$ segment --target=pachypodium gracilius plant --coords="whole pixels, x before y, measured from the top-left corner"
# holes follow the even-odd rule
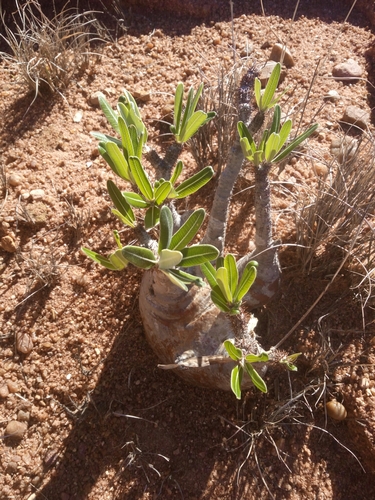
[[[280,65],[276,64],[263,94],[258,77],[253,79],[254,88],[240,93],[239,104],[238,136],[229,153],[227,165],[219,178],[205,235],[197,241],[206,215],[203,207],[183,215],[176,209],[176,202],[195,193],[212,179],[215,170],[208,166],[179,183],[184,165],[178,158],[183,146],[200,128],[215,117],[215,113],[196,110],[204,85],[195,92],[191,87],[185,101],[183,83],[178,84],[175,95],[174,118],[170,129],[175,141],[163,158],[147,145],[148,133],[135,100],[128,90],[119,98],[115,112],[102,94],[99,99],[101,108],[118,137],[96,132],[92,134],[99,140],[99,151],[114,173],[129,185],[128,190],[122,190],[110,179],[107,183],[107,189],[114,207],[111,212],[124,224],[133,229],[139,244],[123,246],[118,231],[113,231],[117,249],[106,257],[84,246],[83,253],[109,270],[121,271],[130,264],[144,270],[140,291],[139,304],[146,337],[161,361],[160,368],[174,370],[187,381],[203,386],[232,390],[238,399],[242,389],[254,386],[265,393],[267,389],[263,376],[269,363],[280,362],[290,370],[296,370],[294,363],[299,354],[282,354],[261,347],[254,332],[257,321],[253,316],[246,322],[241,305],[261,306],[276,292],[280,271],[272,234],[270,188],[268,177],[271,168],[293,151],[317,129],[316,123],[291,141],[292,122],[288,119],[282,122],[279,97],[275,97],[280,75]],[[229,203],[236,178],[245,162],[250,162],[255,173],[255,210],[256,222],[255,251],[236,261],[234,255],[224,253]],[[265,115],[272,110],[273,114],[270,127],[262,131],[260,140],[256,139],[265,119]],[[252,107],[245,95],[254,90],[257,114],[252,118]],[[151,176],[145,167],[145,160],[153,166],[155,175]],[[248,75],[243,81],[249,87]]]

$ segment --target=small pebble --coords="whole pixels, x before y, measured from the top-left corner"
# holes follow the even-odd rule
[[[10,380],[8,381],[7,382],[7,386],[10,393],[15,393],[19,392],[20,388],[19,389],[19,384],[17,382]]]
[[[274,61],[283,63],[287,68],[293,67],[295,64],[293,57],[289,49],[284,45],[280,43],[276,43],[272,48],[270,56],[270,59]]]
[[[33,347],[33,343],[32,339],[30,335],[26,333],[18,333],[16,336],[16,345],[17,351],[24,354],[28,354],[32,351]]]
[[[18,439],[18,440],[22,439],[27,429],[27,425],[24,423],[13,420],[9,422],[5,430],[5,436],[14,439]]]
[[[14,187],[21,185],[23,181],[23,177],[16,173],[12,173],[9,177],[8,180],[9,184]]]
[[[334,102],[340,99],[340,95],[337,91],[332,89],[331,91],[330,89],[324,97],[324,100]]]
[[[368,112],[356,106],[348,106],[345,110],[343,115],[340,121],[345,124],[353,125],[359,129],[366,130],[370,122],[370,116]]]
[[[348,60],[342,63],[338,64],[333,68],[332,73],[333,77],[338,80],[349,81],[355,81],[362,76],[363,70],[357,62],[352,59],[348,59]]]
[[[45,194],[44,190],[42,189],[35,189],[30,191],[30,198],[31,196],[32,200],[36,200],[44,198]]]
[[[17,420],[20,422],[28,422],[30,419],[30,412],[25,411],[21,410],[20,409],[17,415]]]
[[[17,248],[16,244],[14,240],[10,235],[5,235],[7,236],[3,236],[0,240],[0,244],[4,251],[9,252],[7,253],[12,253],[16,252]]]
[[[90,105],[94,106],[95,107],[100,107],[99,100],[99,96],[104,96],[102,92],[98,91],[96,91],[91,94],[88,99]]]

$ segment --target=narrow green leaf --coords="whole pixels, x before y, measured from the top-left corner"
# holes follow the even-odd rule
[[[147,200],[152,201],[154,197],[153,189],[148,177],[138,157],[129,157],[129,166],[135,182],[137,185],[140,191]]]
[[[181,281],[186,284],[194,284],[200,287],[204,287],[205,285],[204,281],[199,277],[195,276],[180,269],[169,269],[169,273],[173,274],[175,276]]]
[[[108,269],[113,270],[117,270],[117,268],[113,265],[109,259],[85,247],[82,247],[81,250],[90,258],[95,262],[100,264]]]
[[[224,258],[223,256],[219,256],[216,261],[215,266],[216,264],[216,270],[220,268],[220,267],[224,267]]]
[[[103,143],[100,143],[100,146],[104,147],[112,163],[109,163],[105,157],[104,157],[109,164],[113,171],[120,177],[127,181],[131,182],[131,179],[128,164],[122,152],[116,143],[108,142],[103,145]]]
[[[232,297],[233,297],[234,294],[238,283],[238,272],[235,257],[231,254],[227,254],[224,259],[224,267],[226,268],[228,275],[228,282]]]
[[[217,283],[221,290],[228,303],[232,303],[233,297],[230,288],[227,269],[224,267],[219,267],[221,268],[217,269],[216,276]]]
[[[114,130],[119,134],[118,118],[118,114],[114,111],[112,107],[109,103],[105,98],[103,94],[99,94],[98,100],[101,108],[108,121]]]
[[[254,81],[254,93],[256,102],[259,109],[260,111],[261,109],[261,83],[259,79],[259,78],[256,77]]]
[[[173,250],[180,250],[188,245],[193,239],[196,235],[200,228],[203,222],[205,215],[205,210],[202,208],[193,212],[185,222],[176,232],[172,237],[169,248]]]
[[[292,121],[289,119],[285,121],[280,130],[279,135],[280,136],[279,151],[283,147],[289,136],[292,126]]]
[[[207,120],[207,115],[204,111],[200,110],[194,113],[189,119],[186,124],[185,128],[184,128],[180,137],[180,142],[183,143],[187,142],[198,130],[201,126],[205,124]]]
[[[145,227],[146,230],[150,229],[156,226],[159,221],[160,214],[160,210],[157,206],[153,205],[151,205],[146,212],[144,221]]]
[[[267,110],[269,107],[274,95],[278,85],[281,71],[281,67],[280,63],[277,63],[272,72],[266,86],[265,90],[261,99],[261,110]]]
[[[198,88],[193,100],[191,104],[191,109],[193,113],[195,111],[199,101],[199,99],[202,93],[204,85],[201,83]]]
[[[228,354],[234,361],[238,361],[242,360],[242,354],[243,356],[242,350],[238,348],[229,340],[225,340],[224,342],[224,346]]]
[[[267,387],[263,379],[253,367],[250,363],[245,362],[245,368],[255,387],[257,387],[261,392],[266,393],[267,393]]]
[[[254,140],[247,127],[243,122],[239,121],[237,125],[238,132],[241,139],[245,139],[248,140],[244,142],[247,148],[250,148],[251,152],[255,154],[256,148],[256,146]]]
[[[200,266],[203,274],[206,278],[211,288],[212,289],[213,289],[218,286],[218,284],[216,280],[216,270],[213,265],[209,262],[206,262]]]
[[[135,246],[126,246],[122,249],[122,253],[125,259],[134,265],[140,268],[145,269],[149,269],[153,267],[157,262],[157,260],[151,250],[146,248]]]
[[[177,198],[181,199],[196,192],[210,180],[213,176],[214,172],[211,166],[207,166],[196,174],[186,180],[179,185],[175,190],[177,194]]]
[[[235,293],[233,298],[234,302],[240,302],[244,296],[249,290],[255,280],[257,272],[256,268],[258,264],[253,260],[246,265]]]
[[[189,290],[188,289],[185,283],[181,280],[175,274],[171,272],[171,270],[165,271],[167,270],[160,269],[160,271],[168,277],[171,282],[183,290],[187,292]]]
[[[182,253],[178,251],[166,249],[166,248],[159,251],[160,255],[159,262],[158,264],[159,268],[164,270],[172,268],[179,264],[182,258]]]
[[[304,133],[299,136],[287,146],[284,150],[273,159],[273,163],[279,162],[283,159],[294,150],[294,149],[311,135],[315,132],[318,127],[318,126],[317,122],[307,129]]]
[[[281,109],[279,105],[276,105],[274,109],[274,112],[272,124],[270,129],[270,133],[279,133],[280,124],[281,116]]]
[[[159,219],[160,225],[159,238],[158,253],[160,253],[163,249],[167,249],[169,246],[171,241],[173,229],[173,219],[171,211],[168,206],[163,206],[160,211]]]
[[[119,210],[115,209],[111,209],[111,211],[115,216],[119,218],[120,221],[124,224],[133,228],[135,227],[134,221],[121,213]]]
[[[158,205],[161,205],[167,198],[172,188],[172,185],[170,181],[166,181],[162,183],[161,183],[155,191],[155,200]]]
[[[249,354],[245,356],[245,360],[250,363],[261,362],[267,362],[269,359],[269,357],[267,353],[265,352],[263,352],[259,355]]]
[[[122,249],[122,246],[119,233],[118,230],[114,230],[113,233],[114,238],[119,249]]]
[[[173,122],[175,131],[173,132],[175,135],[179,135],[181,128],[180,130],[180,126],[182,111],[182,103],[183,99],[184,87],[183,83],[180,82],[177,86],[176,88],[174,106],[174,120]]]
[[[191,106],[192,100],[193,102],[194,91],[193,87],[190,87],[188,94],[186,105],[184,110],[181,122],[181,126],[178,139],[177,137],[176,139],[178,143],[182,142],[180,137],[184,135],[186,125],[188,120],[192,114]]]
[[[231,388],[237,399],[241,400],[241,385],[243,374],[243,370],[241,366],[237,365],[232,369],[231,376]]]
[[[183,167],[183,162],[180,160],[179,160],[176,165],[175,167],[172,175],[170,181],[172,185],[173,186],[178,179],[182,171]]]
[[[216,288],[211,291],[211,298],[212,302],[216,305],[216,307],[223,312],[228,313],[230,312],[230,309],[225,298],[226,297],[223,297],[222,293],[219,287],[214,287]]]
[[[122,270],[127,267],[128,263],[128,262],[124,257],[122,253],[122,249],[119,249],[108,257],[111,263],[115,266],[117,270]]]
[[[142,196],[136,193],[130,192],[122,192],[123,197],[125,198],[129,205],[130,205],[137,208],[145,208],[149,206],[149,202],[145,201]]]
[[[126,159],[129,160],[130,155],[131,156],[135,156],[135,150],[133,142],[129,132],[128,126],[122,116],[119,116],[118,120],[119,128],[120,133],[122,141],[122,145]]]
[[[264,154],[265,152],[265,160],[268,162],[272,162],[273,158],[275,157],[279,150],[279,146],[280,140],[279,134],[275,133],[271,133],[265,145]]]
[[[205,263],[205,262],[214,260],[218,257],[219,251],[214,246],[210,245],[203,244],[201,245],[193,245],[193,246],[181,249],[183,256],[183,258],[178,266],[183,267],[187,267],[196,266]]]
[[[122,141],[116,138],[109,135],[98,132],[91,132],[90,134],[94,137],[100,141],[105,143],[108,142],[113,142],[117,144],[121,149],[122,147]]]
[[[131,222],[132,227],[134,228],[135,216],[129,204],[124,197],[119,189],[116,185],[112,180],[107,180],[107,189],[110,197],[116,208],[127,220]]]

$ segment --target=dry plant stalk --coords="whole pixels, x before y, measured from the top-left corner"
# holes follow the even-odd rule
[[[39,0],[29,0],[21,5],[18,0],[15,1],[16,11],[11,14],[14,29],[5,24],[5,11],[0,6],[0,17],[4,25],[5,35],[0,35],[11,49],[11,54],[5,53],[0,54],[10,63],[12,68],[16,67],[24,83],[35,93],[35,97],[48,91],[54,92],[67,86],[71,79],[72,75],[87,68],[89,64],[89,46],[95,35],[96,29],[90,30],[96,21],[92,16],[92,12],[78,13],[77,9],[64,9],[50,19],[43,13]]]

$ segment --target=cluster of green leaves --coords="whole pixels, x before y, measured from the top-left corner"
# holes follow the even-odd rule
[[[280,64],[278,63],[273,70],[263,94],[261,92],[261,84],[259,79],[255,79],[254,89],[257,104],[260,110],[264,111],[274,107],[274,113],[272,123],[270,129],[265,129],[258,146],[244,122],[239,121],[237,125],[242,150],[245,158],[253,163],[256,168],[262,163],[276,163],[281,161],[317,130],[318,124],[314,124],[293,140],[283,149],[289,138],[292,127],[292,121],[288,118],[281,126],[281,111],[280,107],[277,103],[281,96],[277,98],[273,97],[279,82],[280,72]]]
[[[122,247],[117,234],[115,236],[119,248],[107,258],[83,246],[82,251],[89,257],[98,263],[111,270],[122,270],[129,263],[146,270],[156,266],[176,285],[187,291],[187,284],[195,284],[199,286],[205,286],[202,279],[177,268],[188,268],[201,265],[217,258],[220,252],[214,246],[206,244],[188,246],[194,238],[202,225],[205,215],[205,209],[199,209],[194,211],[181,227],[173,235],[173,219],[171,211],[168,206],[163,206],[160,211],[159,235],[157,256],[151,249],[143,247],[130,245]]]
[[[174,105],[174,119],[173,124],[170,128],[171,132],[174,134],[176,142],[183,143],[189,140],[198,130],[202,126],[215,117],[216,113],[212,111],[207,113],[201,110],[196,110],[197,105],[203,89],[203,83],[199,86],[197,91],[194,95],[194,89],[191,87],[188,92],[187,101],[183,111],[183,102],[184,88],[183,83],[178,83],[176,91]]]
[[[222,311],[231,315],[235,315],[240,313],[240,308],[242,300],[254,282],[257,274],[256,270],[257,262],[252,261],[247,264],[240,279],[235,258],[232,254],[228,254],[224,257],[218,258],[216,262],[216,269],[209,261],[201,265],[201,269],[211,288],[211,299],[216,306]]]
[[[147,140],[147,131],[142,119],[137,105],[133,97],[129,92],[125,91],[124,95],[120,97],[117,106],[117,111],[113,110],[103,95],[99,95],[99,103],[112,128],[120,135],[121,140],[105,134],[93,132],[94,136],[100,140],[98,147],[100,153],[114,172],[118,176],[132,185],[136,192],[129,191],[121,192],[112,180],[108,180],[107,189],[115,207],[112,211],[123,223],[131,227],[135,227],[135,216],[132,208],[146,209],[144,221],[146,230],[153,227],[159,222],[160,208],[167,200],[184,198],[196,192],[211,179],[214,173],[212,167],[208,166],[176,186],[177,181],[183,169],[183,163],[179,160],[174,169],[171,179],[167,181],[162,178],[152,183],[142,164],[142,152]]]

